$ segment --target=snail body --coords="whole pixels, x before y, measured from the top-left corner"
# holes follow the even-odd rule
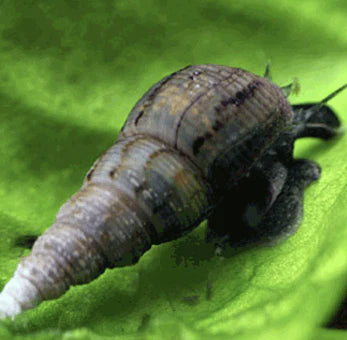
[[[100,156],[86,175],[81,189],[66,202],[59,210],[54,223],[34,244],[31,254],[20,262],[13,276],[0,294],[0,317],[12,317],[46,300],[57,298],[66,292],[70,286],[89,282],[103,273],[105,269],[133,264],[153,245],[173,240],[189,232],[211,215],[228,190],[232,190],[243,179],[250,175],[251,171],[289,130],[295,119],[294,112],[282,90],[269,80],[238,68],[213,65],[198,65],[187,67],[170,75],[152,87],[138,102],[129,115],[115,144]]]

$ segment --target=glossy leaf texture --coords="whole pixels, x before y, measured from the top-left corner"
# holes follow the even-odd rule
[[[288,84],[295,76],[299,79],[301,93],[290,98],[292,103],[318,101],[347,81],[346,3],[337,0],[283,1],[174,1],[144,0],[140,2],[108,1],[38,1],[28,4],[15,0],[1,2],[0,21],[0,227],[0,289],[9,280],[21,256],[28,255],[30,244],[17,241],[33,235],[40,235],[53,221],[58,208],[80,187],[83,177],[96,158],[113,143],[130,109],[149,87],[166,75],[189,64],[210,63],[241,67],[261,75],[267,61],[271,59],[273,80],[280,85]],[[12,320],[0,321],[0,339],[211,339],[309,339],[317,338],[342,339],[347,333],[323,328],[343,296],[347,274],[347,135],[332,141],[303,140],[296,143],[295,156],[313,159],[323,168],[321,179],[306,190],[304,221],[296,234],[281,244],[271,247],[259,247],[229,254],[223,258],[214,256],[212,250],[204,241],[205,224],[180,240],[153,247],[135,266],[110,270],[90,284],[73,288],[59,300],[46,302]],[[329,104],[347,125],[347,93],[342,93]]]

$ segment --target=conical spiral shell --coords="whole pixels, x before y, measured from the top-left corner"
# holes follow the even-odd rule
[[[20,262],[13,276],[0,294],[0,317],[13,316],[45,300],[59,297],[72,285],[86,283],[100,275],[107,268],[132,264],[154,244],[159,244],[179,237],[190,231],[208,216],[223,188],[227,185],[233,185],[244,176],[293,119],[291,108],[282,91],[268,80],[240,69],[214,65],[199,65],[185,68],[165,78],[149,90],[136,105],[129,116],[116,143],[99,158],[88,173],[81,189],[62,206],[53,225],[35,242],[31,254]]]

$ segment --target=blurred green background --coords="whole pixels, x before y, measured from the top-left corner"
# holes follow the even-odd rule
[[[189,64],[212,63],[244,68],[258,74],[263,74],[266,62],[271,60],[273,80],[281,86],[298,77],[301,88],[299,95],[290,98],[292,103],[318,101],[347,81],[347,2],[342,0],[313,0],[165,1],[153,0],[131,1],[25,1],[0,1],[0,176],[0,289],[10,279],[21,257],[29,252],[15,242],[24,235],[39,235],[51,224],[60,205],[80,187],[83,177],[95,159],[113,143],[129,111],[148,88],[166,75]],[[59,300],[45,303],[17,318],[0,323],[0,338],[5,339],[158,339],[307,339],[341,339],[346,337],[345,331],[323,329],[342,297],[347,275],[346,232],[347,208],[347,136],[335,141],[300,141],[296,146],[296,156],[313,158],[323,167],[322,179],[307,189],[305,197],[305,219],[299,231],[287,241],[275,247],[252,249],[223,260],[208,256],[204,239],[204,224],[183,239],[152,248],[136,266],[109,271],[89,285],[73,288]],[[333,99],[331,105],[346,125],[347,119],[347,92]],[[206,296],[207,286],[211,286],[212,294],[210,300]]]

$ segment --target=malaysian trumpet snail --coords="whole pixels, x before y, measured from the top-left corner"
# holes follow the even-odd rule
[[[272,83],[268,71],[264,78],[238,68],[214,65],[197,65],[187,67],[168,76],[153,86],[138,102],[129,115],[115,144],[100,156],[87,174],[81,189],[68,200],[59,210],[54,223],[34,244],[30,255],[22,259],[13,276],[0,293],[0,317],[13,317],[45,300],[57,298],[66,292],[70,286],[89,282],[103,273],[105,269],[133,264],[153,245],[176,239],[189,232],[208,218],[208,240],[219,238],[232,244],[234,229],[248,230],[257,239],[266,238],[270,241],[291,234],[298,225],[301,217],[303,189],[311,182],[319,178],[320,168],[311,160],[297,160],[293,158],[293,143],[298,138],[308,136],[329,139],[338,133],[340,124],[336,114],[324,104],[346,86],[342,87],[317,104],[289,105],[284,90]],[[235,201],[237,208],[230,207]],[[281,219],[283,212],[287,217]]]

